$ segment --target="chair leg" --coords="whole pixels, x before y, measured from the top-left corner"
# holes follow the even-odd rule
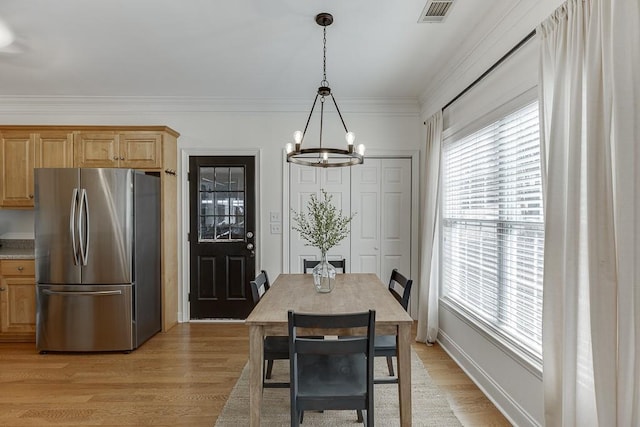
[[[389,374],[389,376],[394,376],[394,370],[393,366],[392,357],[388,356],[387,357],[387,363]]]
[[[357,422],[360,423],[364,423],[363,413],[362,410],[357,410]]]
[[[273,360],[268,360],[266,374],[266,379],[271,379],[273,366],[274,362]]]
[[[299,427],[302,421],[302,416],[300,412],[298,412],[299,415],[295,417],[292,414],[291,425],[293,427]]]

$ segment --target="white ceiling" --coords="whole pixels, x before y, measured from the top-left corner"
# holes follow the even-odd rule
[[[396,98],[419,98],[428,88],[438,84],[449,72],[470,57],[481,42],[501,33],[508,34],[513,40],[502,40],[502,45],[512,45],[533,28],[529,23],[514,22],[512,17],[534,12],[543,16],[551,12],[559,0],[456,0],[444,24],[417,23],[427,0],[54,0],[1,0],[0,19],[16,34],[16,43],[0,52],[0,96],[109,96],[214,97],[239,99],[312,98],[322,76],[322,28],[313,21],[318,12],[331,12],[336,20],[327,30],[327,76],[337,99]],[[498,42],[493,43],[498,46],[497,57],[504,53]]]

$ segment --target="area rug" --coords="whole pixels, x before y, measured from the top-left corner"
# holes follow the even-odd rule
[[[452,411],[445,396],[432,381],[417,354],[412,349],[412,425],[424,427],[462,426]],[[234,387],[215,425],[217,427],[249,426],[249,395],[248,386],[249,368],[246,364],[238,381]],[[290,425],[289,402],[289,389],[266,388],[263,393],[261,427],[280,427]],[[399,426],[398,388],[396,384],[377,384],[374,389],[375,407],[375,425],[387,427]],[[326,427],[331,426],[358,425],[355,411],[327,411],[323,412],[305,412],[303,426],[317,426]],[[288,381],[288,361],[274,361],[272,381]],[[385,358],[376,358],[375,364],[376,378],[388,375]]]

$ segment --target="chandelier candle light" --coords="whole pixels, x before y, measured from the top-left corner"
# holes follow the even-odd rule
[[[294,131],[294,143],[286,144],[287,161],[301,165],[319,167],[337,167],[357,165],[363,163],[365,147],[361,143],[354,149],[355,134],[348,130],[338,106],[329,86],[326,76],[326,27],[333,23],[333,16],[328,13],[319,13],[315,19],[317,24],[323,27],[323,78],[320,84],[305,126],[304,131]],[[347,149],[327,148],[322,146],[324,106],[324,102],[327,97],[331,98],[344,128],[346,135]],[[320,97],[320,127],[319,148],[301,148],[315,107]]]

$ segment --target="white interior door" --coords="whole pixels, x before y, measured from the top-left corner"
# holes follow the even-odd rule
[[[352,222],[351,243],[351,272],[367,272],[376,273],[383,282],[387,282],[392,270],[396,268],[405,275],[411,277],[411,244],[412,208],[411,189],[412,181],[411,158],[390,158],[368,159],[363,165],[352,169],[352,209],[358,213]]]
[[[381,278],[380,246],[381,242],[381,216],[380,212],[381,200],[381,159],[371,159],[367,158],[365,163],[352,172],[352,180],[354,191],[352,191],[352,206],[356,214],[352,222],[351,232],[352,248],[350,260],[353,272],[366,272],[375,273]]]
[[[344,215],[349,215],[351,211],[350,198],[350,168],[318,168],[290,164],[290,183],[289,202],[290,208],[298,212],[306,212],[308,202],[311,195],[315,194],[320,197],[322,188],[332,197],[332,201],[337,208],[342,210]],[[298,232],[291,230],[289,237],[289,264],[291,273],[303,273],[303,259],[309,259],[316,260],[320,259],[320,251],[316,248],[305,245],[306,241],[301,238]],[[348,237],[339,245],[331,249],[327,255],[328,259],[347,259],[346,272],[350,271],[349,259],[350,249],[350,242]],[[295,225],[291,212],[289,212],[291,226]]]

